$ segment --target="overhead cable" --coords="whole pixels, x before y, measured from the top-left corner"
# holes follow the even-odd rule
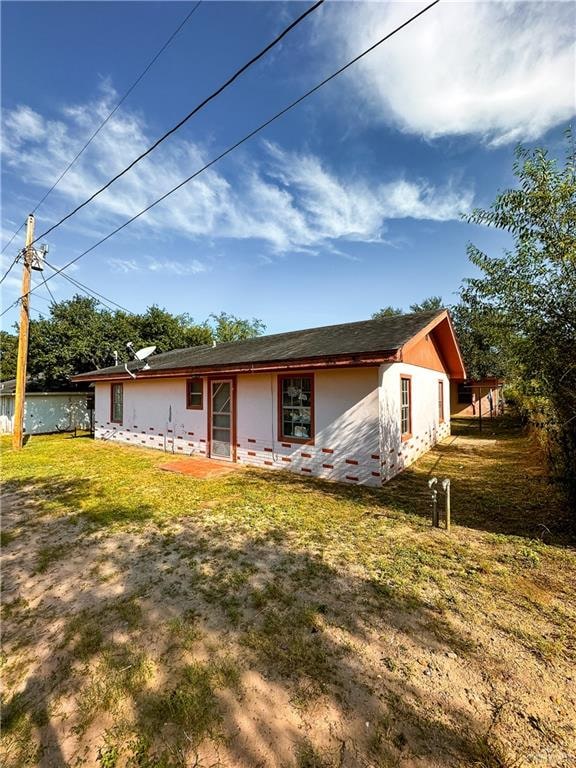
[[[161,47],[147,65],[130,86],[114,107],[99,125],[82,147],[39,201],[31,213],[35,213],[72,167],[99,133],[146,74],[195,12],[201,4],[202,0],[198,0],[187,15]],[[3,247],[1,253],[5,251],[25,225],[27,221],[24,221]]]
[[[310,14],[323,4],[326,0],[319,0],[284,29],[277,37],[239,69],[218,88],[202,101],[174,126],[165,133],[121,171],[95,192],[66,215],[36,238],[35,242],[45,237],[87,205],[152,152],[164,141],[178,130],[197,113],[233,83],[240,76],[274,47]]]
[[[175,192],[189,182],[274,122],[321,88],[414,21],[440,2],[440,0],[434,0],[432,2],[354,58],[277,113],[213,159],[145,208],[126,221],[100,240],[68,262],[47,279],[51,279],[65,270],[146,213]],[[15,303],[5,309],[0,315],[3,316]]]

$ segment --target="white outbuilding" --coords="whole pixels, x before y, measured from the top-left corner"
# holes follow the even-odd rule
[[[40,391],[27,391],[25,401],[24,434],[45,434],[81,430],[87,430],[91,428],[92,404],[92,394],[85,391],[64,391],[47,389]],[[0,383],[0,434],[11,434],[13,430],[14,418],[15,386],[15,379]]]

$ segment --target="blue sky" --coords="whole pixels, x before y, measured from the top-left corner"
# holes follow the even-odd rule
[[[363,319],[387,303],[404,307],[435,293],[451,304],[463,278],[473,273],[465,255],[469,240],[495,254],[506,245],[502,235],[463,223],[459,215],[474,206],[485,206],[513,180],[511,169],[515,142],[546,144],[554,154],[562,152],[562,134],[575,112],[574,51],[574,6],[568,2],[441,3],[367,58],[137,222],[78,262],[71,275],[135,312],[154,304],[201,319],[221,310],[264,320],[269,332]],[[189,2],[3,2],[2,7],[2,244],[9,237],[191,8]],[[68,261],[426,4],[404,3],[327,3],[286,38],[283,43],[100,198],[48,236],[49,260],[58,266]],[[81,158],[37,212],[37,236],[115,174],[261,48],[306,7],[303,3],[257,2],[204,2]],[[4,306],[18,297],[19,268],[2,285]],[[48,293],[44,286],[33,294],[34,317],[49,310]],[[49,283],[57,300],[71,296],[76,290],[57,277]],[[23,244],[18,238],[3,255],[3,270]],[[6,329],[17,318],[15,309],[2,318]]]

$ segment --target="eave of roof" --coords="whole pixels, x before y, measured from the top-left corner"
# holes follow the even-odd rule
[[[136,372],[139,379],[168,378],[224,372],[231,374],[242,373],[368,366],[401,360],[401,349],[409,342],[427,333],[446,320],[447,340],[456,346],[455,357],[462,362],[446,309],[303,330],[216,345],[175,350],[150,357],[148,370],[143,370],[143,364],[134,361],[128,364],[128,372],[124,366],[115,366],[74,376],[73,381],[115,381],[129,380]]]
[[[189,366],[178,368],[154,370],[139,370],[132,366],[129,370],[133,372],[137,371],[138,379],[174,378],[193,375],[197,376],[221,373],[236,374],[313,370],[327,368],[342,368],[375,366],[388,362],[394,362],[399,360],[398,350],[384,351],[372,354],[306,358],[288,361],[284,360],[241,364],[225,364],[210,366]],[[112,373],[103,373],[97,376],[90,374],[80,374],[72,378],[78,381],[114,381],[129,380],[134,378],[124,370]]]

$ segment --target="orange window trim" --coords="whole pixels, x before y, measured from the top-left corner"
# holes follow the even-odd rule
[[[445,409],[444,386],[444,382],[441,378],[438,381],[438,389],[439,421],[440,424],[444,423],[445,419]]]
[[[114,419],[114,393],[116,388],[120,388],[121,393],[122,411],[122,417],[123,415],[123,383],[112,383],[110,389],[110,419],[111,423],[122,424],[123,419]]]
[[[408,390],[408,431],[401,434],[401,439],[403,443],[412,437],[412,392],[411,390],[412,376],[408,374],[401,374],[400,379],[400,425],[402,430],[402,383],[405,379],[408,383],[407,392]]]
[[[203,410],[204,404],[204,379],[200,377],[193,377],[186,380],[186,408],[190,410]],[[200,405],[191,405],[191,395],[192,383],[199,381],[201,384],[201,396]]]
[[[277,380],[278,440],[288,443],[314,445],[315,439],[315,387],[314,374],[311,372],[296,372],[292,374],[278,374]],[[311,438],[301,438],[283,435],[283,396],[283,381],[291,378],[310,378],[311,382],[310,399],[311,397],[310,410],[310,426]]]

